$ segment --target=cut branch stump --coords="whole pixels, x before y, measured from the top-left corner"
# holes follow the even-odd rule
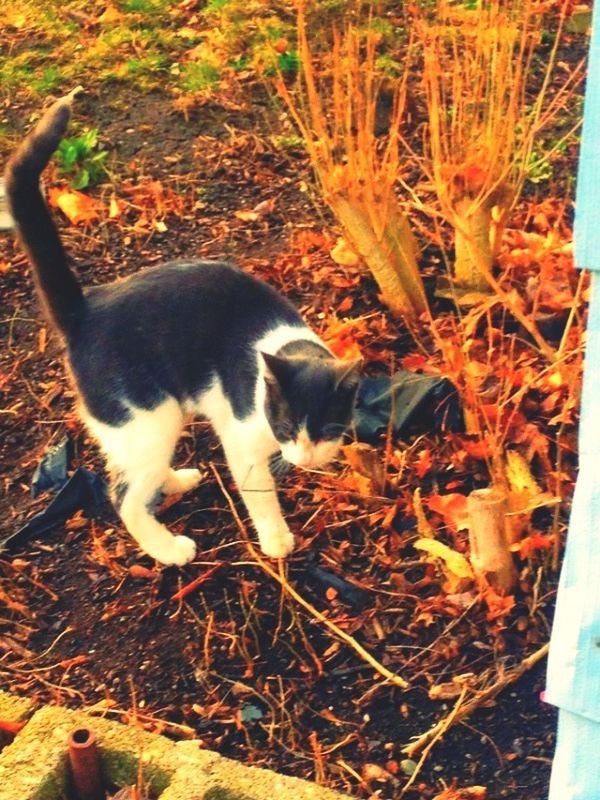
[[[472,566],[477,578],[490,586],[497,592],[504,595],[509,594],[514,587],[518,577],[509,547],[506,526],[506,516],[508,505],[506,494],[495,488],[486,488],[472,491],[468,498],[469,534]]]

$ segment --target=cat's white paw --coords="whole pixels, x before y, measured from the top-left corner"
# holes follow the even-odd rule
[[[197,487],[205,477],[204,473],[197,469],[187,469],[170,470],[169,474],[163,485],[163,491],[167,494],[183,494]]]
[[[268,557],[277,559],[287,557],[294,550],[294,536],[285,524],[276,527],[269,531],[262,529],[259,532],[259,541],[262,552]]]
[[[167,566],[171,565],[182,566],[192,561],[196,553],[196,546],[194,541],[188,537],[180,535],[176,536],[172,536],[167,546],[160,549],[160,553],[156,551],[150,554],[163,564]]]

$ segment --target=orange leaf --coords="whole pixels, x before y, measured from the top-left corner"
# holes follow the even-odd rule
[[[420,451],[419,452],[415,461],[415,471],[418,477],[421,479],[430,471],[432,466],[431,451],[427,448]]]
[[[465,452],[471,457],[482,460],[491,457],[492,454],[489,442],[485,439],[471,439],[463,438],[462,443]]]
[[[64,188],[50,187],[48,194],[50,206],[57,207],[62,211],[72,224],[84,223],[93,221],[98,218],[98,204],[94,199],[80,192],[71,190]]]
[[[433,495],[429,497],[428,502],[430,510],[435,511],[441,515],[449,527],[455,530],[467,529],[468,525],[467,496],[459,493],[451,493],[446,495]]]
[[[157,578],[159,574],[155,570],[149,569],[141,565],[133,564],[128,569],[130,575],[135,578],[142,578],[146,579],[153,580]]]
[[[338,313],[344,313],[351,310],[353,306],[354,302],[353,298],[348,295],[339,304],[337,309]]]
[[[321,334],[324,341],[331,350],[338,358],[350,360],[357,359],[362,357],[361,349],[355,337],[357,333],[363,333],[356,325],[357,320],[351,320],[346,322],[334,319],[331,319],[326,328]]]
[[[538,550],[548,550],[552,548],[553,544],[553,536],[549,536],[534,532],[530,536],[526,537],[511,549],[517,548],[519,552],[519,556],[523,559],[527,558],[532,553]]]
[[[65,659],[59,662],[62,669],[67,669],[84,664],[90,661],[90,656],[87,654],[82,654],[69,658]]]
[[[481,592],[484,600],[488,608],[486,618],[489,622],[503,617],[511,612],[515,605],[515,599],[513,595],[502,596],[498,594],[488,585],[480,587]]]

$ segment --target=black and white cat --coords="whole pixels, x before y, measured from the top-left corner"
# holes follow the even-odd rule
[[[67,128],[74,92],[51,106],[8,162],[6,173],[7,198],[21,238],[33,266],[36,286],[47,315],[65,340],[68,367],[78,393],[80,415],[104,451],[111,475],[113,498],[124,524],[143,551],[164,564],[184,565],[195,556],[193,539],[174,535],[152,515],[151,504],[158,493],[183,493],[195,487],[202,477],[197,469],[171,469],[173,452],[186,420],[197,414],[208,418],[221,440],[232,473],[257,532],[262,551],[270,557],[286,557],[293,549],[294,539],[282,515],[268,459],[279,450],[285,460],[302,467],[319,466],[334,457],[350,420],[358,381],[358,364],[336,360],[291,304],[265,283],[224,262],[169,263],[145,270],[125,280],[83,291],[68,265],[68,260],[39,187],[39,177]]]

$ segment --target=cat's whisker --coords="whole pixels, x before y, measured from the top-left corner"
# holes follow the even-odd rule
[[[269,462],[270,470],[274,477],[282,477],[290,471],[292,466],[289,462],[284,459],[281,453],[276,453],[270,458]]]

